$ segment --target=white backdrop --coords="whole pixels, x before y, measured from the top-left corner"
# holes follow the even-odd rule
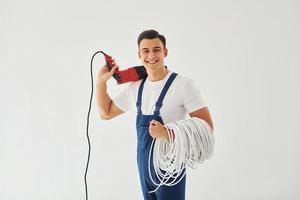
[[[84,200],[84,173],[88,149],[86,134],[86,119],[91,89],[90,74],[90,59],[94,52],[102,50],[113,56],[121,68],[139,64],[136,41],[139,33],[146,29],[155,29],[166,36],[169,55],[166,60],[166,64],[170,69],[195,80],[209,106],[215,125],[215,151],[214,156],[196,169],[188,171],[186,200],[204,199],[209,200],[237,200],[300,199],[299,187],[300,183],[300,134],[298,125],[300,110],[299,82],[300,48],[300,2],[295,0],[225,1],[159,1],[155,0],[149,1],[138,0],[124,1],[109,0],[105,1],[71,1],[63,0],[33,1],[0,0],[0,87],[1,91],[0,146],[0,200]],[[142,200],[135,157],[136,142],[134,113],[127,113],[109,121],[100,120],[96,108],[96,102],[94,97],[90,123],[90,133],[92,148],[88,179],[90,200],[102,199],[109,200]],[[109,93],[113,97],[123,90],[125,86],[118,86],[113,79],[109,81]],[[105,61],[100,54],[95,59],[94,76]]]

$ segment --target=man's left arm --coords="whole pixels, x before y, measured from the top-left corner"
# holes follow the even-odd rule
[[[196,117],[202,119],[207,122],[210,126],[212,130],[214,129],[213,124],[213,123],[208,107],[204,107],[204,108],[199,109],[190,113],[189,114],[190,117]]]

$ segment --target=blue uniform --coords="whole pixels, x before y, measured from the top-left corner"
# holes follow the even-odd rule
[[[138,143],[137,148],[137,161],[140,179],[144,200],[185,200],[185,187],[186,179],[185,175],[179,183],[173,186],[160,186],[158,190],[153,193],[149,193],[149,191],[154,191],[157,187],[151,180],[149,175],[148,164],[149,155],[150,151],[150,147],[153,139],[149,133],[149,125],[152,119],[156,120],[163,124],[162,119],[160,115],[160,109],[163,104],[163,100],[169,88],[173,81],[176,77],[177,73],[172,73],[168,79],[155,105],[155,112],[151,115],[143,115],[141,109],[143,88],[146,78],[141,82],[138,93],[138,98],[136,103],[137,109],[136,127],[137,131],[137,139]],[[156,183],[160,183],[156,177],[153,167],[153,162],[151,157],[150,162],[151,173],[152,177]]]

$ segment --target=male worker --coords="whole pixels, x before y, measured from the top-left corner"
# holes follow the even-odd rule
[[[138,38],[138,54],[139,58],[146,69],[148,76],[146,79],[130,83],[126,89],[122,93],[112,100],[108,94],[106,82],[111,78],[114,72],[118,67],[116,62],[110,73],[104,65],[98,73],[97,86],[97,104],[101,118],[107,120],[115,117],[129,110],[131,110],[137,113],[136,123],[138,144],[137,145],[137,160],[141,186],[145,200],[185,200],[185,177],[177,184],[173,186],[162,186],[154,193],[148,193],[156,189],[156,185],[154,185],[149,176],[148,167],[148,159],[150,146],[153,138],[169,139],[168,133],[164,125],[169,122],[184,119],[188,113],[192,117],[197,117],[206,121],[213,130],[213,123],[208,109],[198,89],[194,84],[192,80],[175,73],[165,66],[164,61],[168,53],[165,37],[154,30],[146,30],[141,33]]]

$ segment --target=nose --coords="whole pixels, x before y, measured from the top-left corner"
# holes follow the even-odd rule
[[[154,51],[150,51],[148,57],[149,55],[149,59],[155,58],[156,57],[156,53],[155,55]]]

